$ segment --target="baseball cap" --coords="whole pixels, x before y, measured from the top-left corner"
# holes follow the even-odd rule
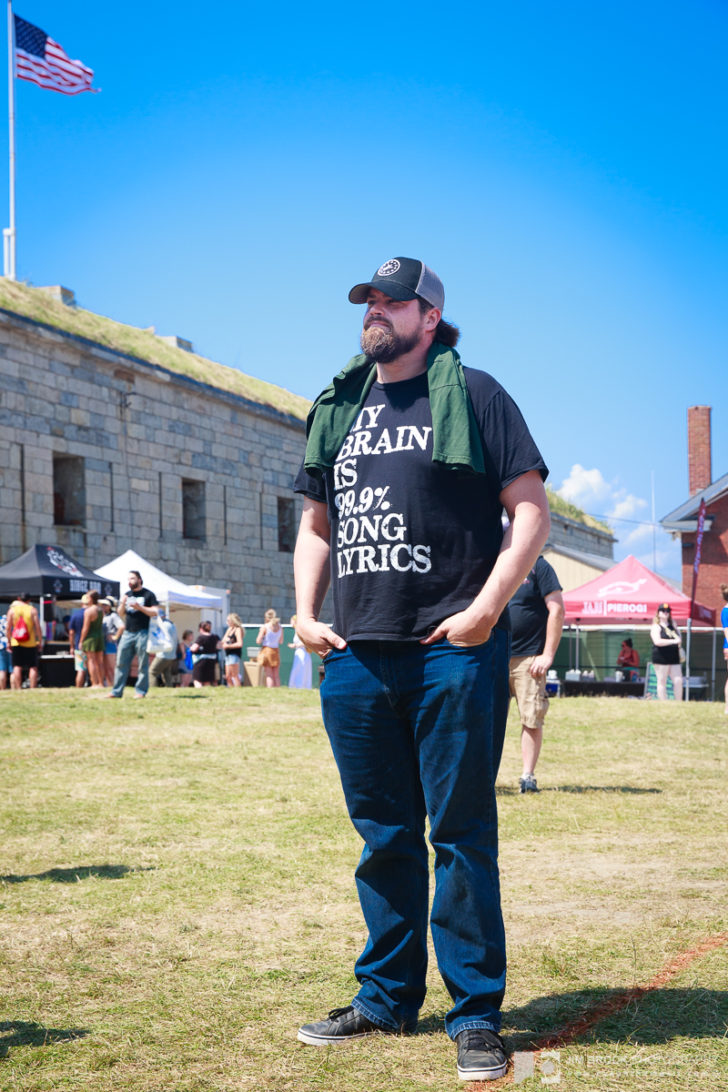
[[[370,289],[375,288],[393,299],[404,301],[421,298],[434,307],[442,311],[444,304],[444,287],[438,276],[420,260],[404,257],[396,257],[388,260],[379,267],[370,281],[355,285],[350,291],[348,297],[351,303],[361,304],[365,303]]]
[[[658,611],[670,612],[671,608],[667,601],[658,606]]]

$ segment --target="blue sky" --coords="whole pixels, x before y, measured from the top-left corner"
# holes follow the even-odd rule
[[[652,566],[651,482],[658,520],[687,497],[686,410],[691,404],[713,405],[713,477],[728,471],[728,407],[723,392],[728,325],[727,154],[726,150],[728,6],[720,0],[652,3],[533,2],[363,7],[217,4],[208,16],[200,5],[101,5],[87,1],[16,0],[15,9],[95,70],[100,94],[71,98],[17,82],[18,276],[33,283],[71,286],[82,306],[125,322],[187,337],[205,355],[312,397],[357,349],[362,310],[347,303],[346,291],[393,255],[421,256],[446,283],[446,316],[461,326],[463,362],[492,372],[517,399],[551,469],[550,484],[594,514],[609,517],[618,539],[616,558],[632,552]],[[655,559],[659,570],[679,580],[679,550],[660,530]]]

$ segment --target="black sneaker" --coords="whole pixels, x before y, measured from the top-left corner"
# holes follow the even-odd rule
[[[507,1057],[503,1043],[499,1035],[487,1029],[467,1029],[455,1036],[458,1050],[457,1067],[459,1079],[473,1081],[495,1080],[505,1075],[507,1068]]]
[[[534,792],[538,792],[537,781],[534,775],[528,775],[522,776],[519,780],[520,793]]]
[[[326,1045],[339,1043],[367,1036],[377,1032],[385,1032],[389,1029],[383,1029],[376,1025],[352,1006],[333,1009],[324,1020],[304,1025],[299,1029],[297,1037],[301,1042],[311,1045]]]

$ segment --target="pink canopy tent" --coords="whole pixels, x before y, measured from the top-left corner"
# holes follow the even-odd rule
[[[596,625],[652,622],[659,604],[669,602],[674,620],[678,623],[685,623],[690,615],[690,597],[676,590],[651,571],[631,554],[611,569],[577,588],[564,594],[565,622],[582,625]],[[693,607],[691,619],[699,624],[715,626],[715,610],[695,602]]]

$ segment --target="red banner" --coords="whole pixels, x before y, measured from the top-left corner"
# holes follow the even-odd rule
[[[701,558],[702,544],[706,511],[705,499],[703,498],[700,505],[698,517],[696,543],[695,556],[694,560],[690,612],[690,617],[692,618],[696,595],[698,576]]]

